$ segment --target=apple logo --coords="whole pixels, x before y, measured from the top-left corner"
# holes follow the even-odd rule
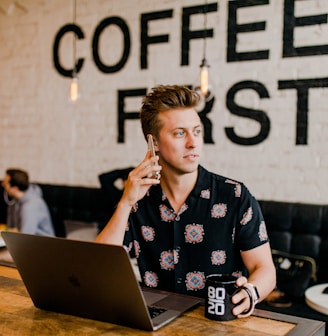
[[[68,278],[69,282],[75,287],[80,287],[81,285],[79,281],[78,277],[73,274],[71,274]]]

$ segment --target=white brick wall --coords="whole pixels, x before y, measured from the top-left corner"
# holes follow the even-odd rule
[[[93,186],[98,186],[97,174],[120,167],[135,165],[144,157],[146,149],[138,121],[128,120],[125,125],[125,143],[117,143],[117,91],[123,89],[150,88],[157,84],[193,84],[197,80],[203,45],[201,40],[190,41],[189,66],[181,66],[181,24],[182,8],[205,4],[199,0],[165,1],[142,0],[135,4],[131,1],[77,0],[77,23],[83,30],[86,38],[77,42],[77,55],[85,59],[80,78],[82,97],[74,106],[68,100],[69,80],[58,74],[53,64],[52,49],[55,36],[59,29],[72,21],[72,2],[65,0],[28,0],[19,2],[27,7],[27,13],[17,8],[9,15],[5,15],[6,7],[0,0],[0,172],[11,166],[26,168],[30,173],[31,179],[41,182]],[[264,31],[238,35],[237,51],[270,50],[270,59],[226,63],[227,42],[228,0],[218,1],[218,12],[207,14],[207,28],[214,28],[214,38],[207,38],[207,54],[216,100],[213,110],[208,115],[213,124],[213,138],[216,144],[206,144],[202,163],[209,169],[221,174],[244,181],[256,198],[317,203],[327,203],[328,199],[328,114],[327,110],[328,88],[310,88],[308,110],[308,145],[295,145],[297,98],[296,89],[278,90],[278,81],[328,77],[328,55],[282,58],[283,0],[270,0],[268,5],[238,9],[238,24],[265,21],[266,26]],[[127,23],[131,36],[131,49],[127,63],[118,73],[106,74],[98,70],[92,58],[92,37],[97,26],[105,17],[119,16]],[[263,83],[269,93],[270,98],[260,99],[254,91],[244,90],[235,97],[240,105],[265,111],[271,122],[270,134],[262,143],[252,146],[238,145],[230,141],[225,134],[225,127],[233,127],[239,136],[254,136],[259,130],[259,124],[251,120],[232,115],[225,104],[227,92],[234,84],[247,80]],[[169,34],[169,42],[148,46],[148,68],[140,70],[140,14],[173,9],[172,18],[151,22],[149,30],[150,35]],[[295,28],[294,46],[328,45],[328,23]],[[102,33],[100,53],[104,63],[113,65],[121,55],[122,37],[118,30],[111,26]],[[295,16],[307,16],[328,13],[328,0],[295,0]],[[60,45],[60,57],[63,67],[72,68],[72,36],[67,33]],[[141,99],[130,98],[126,103],[126,111],[138,111]],[[203,15],[194,15],[191,21],[192,30],[203,29]]]

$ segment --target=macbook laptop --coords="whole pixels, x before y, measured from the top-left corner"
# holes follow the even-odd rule
[[[146,330],[155,330],[168,323],[189,309],[195,306],[203,300],[185,295],[149,289],[140,287],[132,267],[129,256],[123,246],[110,245],[62,238],[41,236],[12,232],[2,232],[3,237],[30,296],[34,304],[37,308],[131,327]]]

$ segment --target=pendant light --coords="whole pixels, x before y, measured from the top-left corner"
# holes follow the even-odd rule
[[[204,17],[203,38],[203,57],[200,66],[200,76],[199,81],[195,88],[194,88],[201,96],[205,101],[209,101],[213,97],[213,93],[211,91],[211,87],[209,79],[209,69],[210,67],[206,57],[206,52],[207,46],[206,42],[207,18],[207,0],[206,2],[206,6],[204,10]]]
[[[76,36],[74,33],[73,44],[73,62],[74,66],[72,75],[72,79],[70,85],[70,99],[72,102],[76,102],[78,100],[79,96],[79,85],[78,78],[76,70]],[[78,0],[73,0],[73,22],[74,26],[76,22],[76,1]]]

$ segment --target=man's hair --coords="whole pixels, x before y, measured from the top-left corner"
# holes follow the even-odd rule
[[[194,91],[185,86],[173,85],[161,85],[156,87],[155,87],[143,98],[140,113],[140,119],[143,133],[146,139],[147,134],[153,134],[156,138],[159,134],[160,124],[158,118],[159,113],[174,109],[196,108],[200,101],[200,96]]]
[[[9,182],[12,187],[17,186],[19,190],[24,191],[25,191],[28,189],[29,185],[29,178],[28,173],[22,170],[18,169],[11,168],[6,170],[6,174],[10,177],[10,181]]]

